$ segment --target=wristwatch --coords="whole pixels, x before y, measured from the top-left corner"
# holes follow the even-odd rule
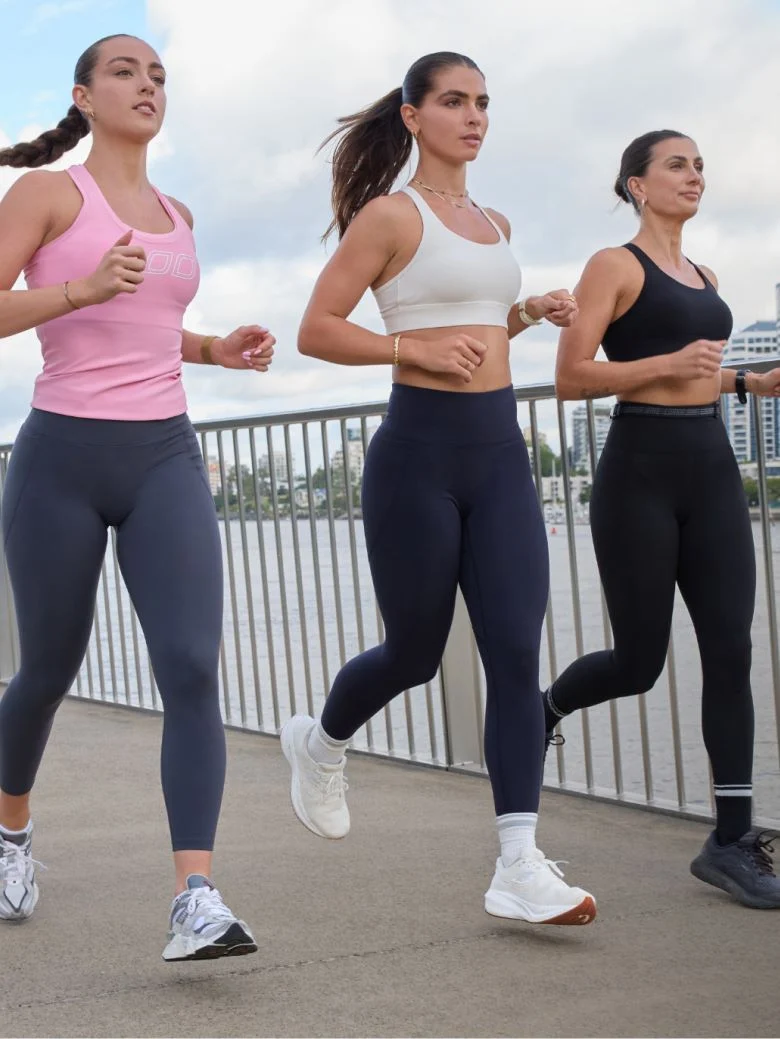
[[[747,397],[746,376],[751,373],[747,370],[741,369],[737,371],[735,381],[735,388],[738,399],[740,403],[745,404],[747,403]]]

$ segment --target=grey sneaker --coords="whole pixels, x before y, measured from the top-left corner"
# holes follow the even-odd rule
[[[692,862],[690,868],[692,874],[699,879],[724,890],[743,905],[758,909],[780,909],[780,879],[775,874],[770,853],[775,852],[772,843],[778,837],[767,831],[755,832],[751,831],[736,842],[725,845],[718,844],[714,831],[708,838],[699,854]]]
[[[30,918],[38,901],[39,891],[35,878],[35,866],[39,865],[31,856],[32,826],[26,835],[17,837],[0,831],[0,920],[17,922]]]
[[[236,917],[224,903],[219,893],[207,878],[200,875],[190,875],[187,879],[187,889],[174,899],[171,911],[168,941],[162,957],[167,961],[210,959],[256,952],[258,947],[247,925]]]

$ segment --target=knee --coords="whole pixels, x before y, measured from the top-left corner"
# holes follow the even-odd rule
[[[702,668],[705,681],[714,678],[732,688],[737,688],[748,684],[752,660],[752,639],[749,631],[729,631],[702,650]]]
[[[218,652],[214,652],[212,648],[200,646],[194,642],[183,645],[173,645],[159,651],[157,660],[153,662],[161,695],[166,707],[175,702],[190,704],[212,699],[218,700]]]
[[[436,677],[441,661],[441,653],[427,650],[413,650],[408,647],[396,646],[386,643],[384,649],[386,663],[395,676],[395,683],[400,688],[408,689],[423,685],[431,681]]]
[[[614,655],[614,661],[618,674],[618,686],[625,691],[622,695],[630,696],[649,692],[655,685],[663,670],[666,658],[665,654],[644,654],[640,653],[624,654],[616,651]]]

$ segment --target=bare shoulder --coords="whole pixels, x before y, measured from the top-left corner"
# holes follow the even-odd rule
[[[31,170],[18,177],[8,190],[5,197],[20,203],[24,202],[34,204],[37,199],[50,209],[53,202],[65,192],[74,186],[72,180],[65,171]]]
[[[491,208],[483,207],[484,211],[501,229],[508,241],[511,236],[511,226],[509,220],[501,213]]]
[[[699,269],[712,284],[716,290],[718,287],[718,280],[711,268],[702,264],[697,264]]]
[[[402,239],[418,218],[414,204],[405,193],[399,192],[390,195],[382,195],[371,200],[362,207],[350,224],[344,237],[352,241],[360,241],[365,243],[367,239],[375,244],[379,242],[394,250],[397,242]]]
[[[191,211],[185,204],[171,196],[166,196],[167,200],[172,204],[187,223],[191,230],[194,225],[194,219]]]
[[[630,251],[622,247],[608,247],[598,251],[589,258],[582,273],[580,284],[584,282],[592,285],[601,283],[620,290],[637,282],[641,283],[643,276],[642,267]]]

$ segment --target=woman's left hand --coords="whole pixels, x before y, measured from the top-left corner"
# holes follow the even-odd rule
[[[780,366],[760,375],[754,375],[755,384],[753,390],[757,395],[762,396],[780,397]]]
[[[216,339],[211,345],[211,354],[215,363],[225,368],[266,372],[273,359],[275,338],[267,329],[257,325],[238,327],[227,336]]]
[[[578,314],[578,305],[575,297],[566,288],[549,292],[526,302],[526,310],[530,316],[536,319],[544,319],[558,327],[570,327],[574,322]]]

